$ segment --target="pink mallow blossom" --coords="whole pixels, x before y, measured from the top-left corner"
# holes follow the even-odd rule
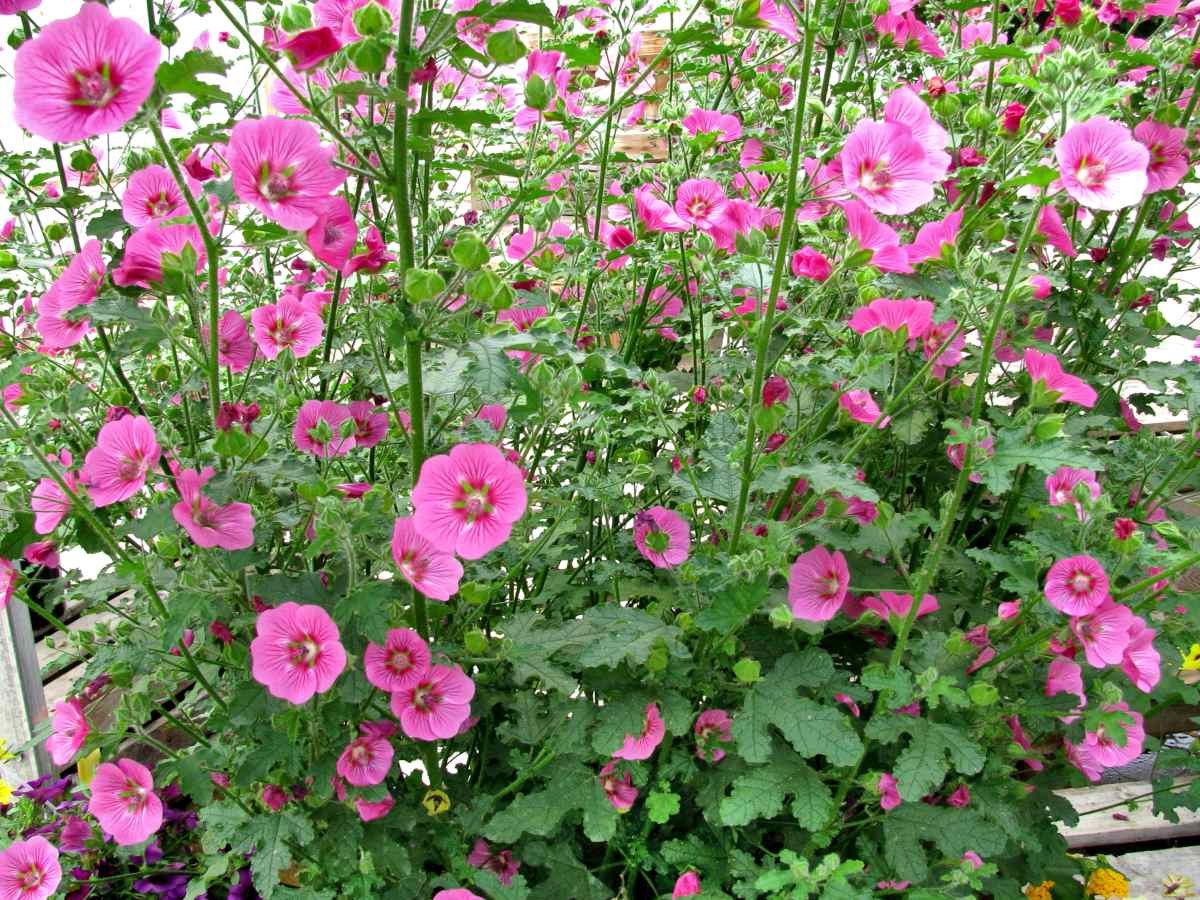
[[[934,195],[933,183],[939,176],[937,169],[928,159],[924,147],[916,141],[908,128],[902,125],[869,121],[860,121],[847,140],[841,153],[842,177],[847,189],[870,209],[885,215],[905,215],[931,201]]]
[[[518,873],[522,863],[514,858],[510,849],[494,851],[487,842],[481,838],[476,840],[467,858],[467,863],[473,867],[488,871],[495,875],[502,885],[511,886],[514,876]]]
[[[1138,203],[1149,186],[1147,171],[1150,162],[1150,151],[1132,135],[1127,127],[1101,116],[1096,116],[1071,127],[1055,145],[1054,152],[1059,165],[1061,184],[1069,196],[1085,208],[1101,210],[1118,210]]]
[[[601,787],[612,806],[620,813],[626,813],[633,807],[639,795],[639,791],[633,786],[631,773],[626,770],[619,777],[616,773],[617,761],[610,761],[601,768],[599,775],[599,780]]]
[[[672,900],[679,898],[701,895],[702,891],[702,886],[698,874],[692,871],[688,871],[681,875],[677,880],[673,888],[672,896]]]
[[[1098,782],[1104,769],[1117,767],[1128,764],[1141,754],[1145,737],[1143,717],[1124,703],[1109,704],[1103,708],[1106,713],[1121,713],[1129,718],[1117,725],[1123,733],[1123,742],[1119,743],[1111,733],[1109,725],[1102,725],[1095,731],[1088,731],[1082,743],[1074,745],[1067,741],[1067,758],[1093,782]]]
[[[94,300],[104,279],[106,268],[101,252],[101,241],[92,238],[72,259],[37,304],[38,319],[35,327],[48,349],[63,349],[75,346],[93,329],[87,317],[67,319],[65,315],[80,306],[90,305]]]
[[[400,517],[395,520],[391,543],[392,557],[402,576],[419,592],[432,599],[445,602],[458,591],[460,580],[463,574],[463,567],[453,554],[437,550],[417,529],[412,517]]]
[[[79,698],[71,698],[56,705],[52,721],[53,731],[44,744],[56,766],[65,766],[73,760],[90,732],[90,727],[84,713],[83,704]]]
[[[119,845],[131,845],[143,843],[161,827],[163,820],[163,803],[155,793],[152,776],[148,768],[134,760],[123,758],[114,763],[103,763],[97,766],[90,787],[92,792],[87,811],[95,817],[103,830]]]
[[[644,723],[641,732],[637,735],[627,734],[621,747],[612,754],[613,759],[644,760],[649,758],[665,737],[665,726],[656,704],[651,703],[646,706]]]
[[[1187,128],[1177,128],[1151,120],[1145,120],[1134,127],[1133,137],[1148,149],[1149,157],[1146,194],[1172,189],[1178,185],[1189,169],[1189,159],[1184,147],[1187,136]]]
[[[15,840],[0,853],[0,897],[4,900],[45,900],[55,893],[62,877],[58,850],[41,835],[36,835],[26,840]]]
[[[337,627],[327,612],[319,606],[287,602],[259,614],[256,624],[256,638],[251,642],[252,674],[254,679],[265,686],[271,695],[297,705],[307,702],[314,694],[328,691],[345,668],[347,660]]]
[[[285,350],[290,350],[297,359],[305,357],[320,345],[323,333],[323,323],[320,316],[300,300],[285,295],[275,303],[261,306],[251,312],[251,321],[254,327],[254,339],[259,349],[267,359],[274,360]]]
[[[248,368],[256,353],[255,342],[251,339],[245,318],[238,311],[230,310],[223,314],[218,324],[218,362],[229,369],[231,373],[240,373]]]
[[[872,301],[867,305],[856,309],[849,321],[850,328],[861,335],[865,335],[880,328],[896,334],[904,329],[908,339],[921,339],[931,325],[934,306],[932,302],[924,300],[879,298]]]
[[[479,559],[505,542],[510,536],[513,526],[525,513],[527,498],[522,473],[496,446],[484,443],[455,445],[449,453],[431,457],[425,461],[411,495],[416,530],[436,549],[472,560]]]
[[[878,423],[878,427],[885,428],[888,423],[887,419],[881,419],[882,412],[868,390],[854,390],[841,393],[838,398],[838,403],[852,420],[871,425]]]
[[[843,605],[849,585],[849,571],[844,555],[839,551],[831,552],[824,547],[818,546],[798,556],[790,568],[788,582],[788,600],[793,614],[796,618],[812,621],[826,621],[833,618]]]
[[[681,564],[688,559],[690,548],[690,529],[688,523],[679,513],[662,506],[656,506],[636,513],[633,525],[633,539],[638,551],[657,568],[672,568]]]
[[[414,687],[428,672],[432,660],[429,647],[416,631],[407,629],[389,629],[383,646],[368,641],[364,656],[364,671],[368,682],[381,690],[393,693]]]
[[[1090,497],[1089,504],[1100,500],[1101,489],[1093,471],[1062,466],[1044,480],[1050,506],[1056,507],[1070,504],[1074,506],[1079,522],[1085,521],[1087,517],[1083,502],[1078,497],[1079,485],[1083,486],[1082,490]]]
[[[364,723],[360,726],[360,736],[346,746],[336,763],[336,773],[350,784],[359,787],[373,786],[382,783],[390,770],[394,756],[394,749],[389,739],[395,728],[394,722]]]
[[[153,428],[145,417],[128,415],[106,424],[100,430],[95,447],[87,453],[81,475],[87,486],[88,494],[98,508],[129,499],[143,487],[148,473],[159,461],[160,451]]]
[[[1080,378],[1064,372],[1058,359],[1052,354],[1043,352],[1028,347],[1024,352],[1024,360],[1027,372],[1033,384],[1043,392],[1052,403],[1065,402],[1075,403],[1089,409],[1093,407],[1097,398],[1096,391]]]
[[[175,477],[181,500],[172,507],[172,516],[197,545],[203,548],[219,547],[231,551],[249,548],[253,545],[255,521],[250,504],[242,502],[231,502],[223,506],[216,503],[202,493],[202,488],[215,476],[215,470],[210,466],[199,472],[190,468],[181,470]]]
[[[1044,594],[1049,604],[1059,611],[1072,616],[1082,616],[1094,612],[1108,596],[1109,581],[1103,566],[1092,557],[1085,554],[1057,560],[1047,573],[1044,586]]]
[[[1129,641],[1125,649],[1121,662],[1122,669],[1137,689],[1147,693],[1151,692],[1161,679],[1161,657],[1154,645],[1156,630],[1147,627],[1141,617],[1135,617],[1129,631]]]
[[[457,666],[433,665],[413,686],[393,692],[391,699],[391,710],[399,720],[404,734],[414,740],[427,741],[446,740],[455,737],[470,715],[470,702],[475,692],[475,683]]]
[[[315,220],[306,233],[307,244],[315,257],[335,271],[343,271],[348,263],[358,240],[358,231],[349,202],[339,195],[329,198],[319,211]]]
[[[876,786],[880,796],[880,806],[885,811],[889,811],[901,805],[902,800],[897,788],[898,782],[891,773],[882,773]]]
[[[170,171],[160,165],[149,165],[133,173],[130,177],[122,198],[122,211],[125,221],[135,228],[154,222],[189,215],[189,208],[185,197]],[[194,195],[199,192],[199,183],[189,178],[189,187]]]
[[[1071,631],[1083,646],[1088,663],[1095,668],[1121,664],[1131,639],[1130,634],[1137,618],[1128,607],[1106,599],[1101,605],[1089,614],[1072,618],[1070,623]]]
[[[732,741],[732,719],[724,709],[708,709],[700,713],[695,722],[693,729],[696,741],[696,756],[702,760],[715,764],[722,760],[726,754],[720,745]]]
[[[325,458],[343,456],[356,446],[353,425],[343,428],[345,422],[353,422],[348,408],[329,400],[308,400],[301,405],[293,429],[293,439],[298,449],[318,457]]]

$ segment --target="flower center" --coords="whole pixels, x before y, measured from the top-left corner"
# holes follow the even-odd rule
[[[120,88],[113,84],[109,67],[107,63],[103,63],[96,69],[92,71],[77,70],[73,76],[76,82],[77,93],[75,98],[71,101],[73,105],[97,108],[101,108],[107,105],[119,92]]]
[[[117,468],[118,477],[123,481],[132,481],[144,477],[147,468],[145,459],[139,453],[137,456],[121,458]]]
[[[418,559],[410,553],[403,558],[399,565],[401,572],[412,581],[420,581],[423,577],[427,568],[427,561]]]
[[[427,683],[419,685],[414,691],[413,698],[413,704],[419,711],[426,712],[430,711],[440,705],[442,698],[434,685]]]
[[[147,201],[147,213],[153,218],[164,218],[171,214],[175,208],[175,204],[173,200],[169,199],[164,190],[158,196]]]
[[[704,198],[696,198],[689,203],[687,207],[689,213],[693,218],[700,219],[706,218],[710,213],[710,204]]]
[[[863,188],[870,193],[878,193],[888,190],[892,185],[893,181],[886,160],[879,160],[873,165],[866,162],[860,166],[859,179]]]
[[[480,519],[491,514],[494,508],[490,501],[490,487],[486,484],[472,485],[464,480],[460,482],[462,497],[456,506],[463,511],[468,525]]]
[[[146,790],[139,784],[131,780],[127,779],[124,789],[119,793],[119,797],[126,801],[127,808],[129,812],[137,812],[142,806],[146,798]]]
[[[340,229],[332,225],[326,225],[324,231],[323,237],[326,244],[333,244],[339,241],[342,237],[342,233]]]
[[[1088,594],[1092,591],[1094,580],[1091,575],[1085,572],[1080,571],[1074,573],[1070,582],[1070,590],[1077,595],[1084,595]]]
[[[1103,161],[1094,159],[1086,155],[1081,158],[1077,167],[1076,178],[1080,185],[1086,188],[1095,188],[1102,187],[1106,179],[1106,165]]]
[[[370,751],[365,742],[361,740],[355,741],[350,751],[350,761],[357,766],[364,766],[370,762],[371,755]]]
[[[412,658],[406,650],[394,650],[388,656],[386,662],[386,666],[392,674],[399,676],[404,674],[413,668]]]
[[[823,587],[820,595],[826,599],[833,599],[837,594],[840,586],[840,582],[836,572],[830,571],[825,574],[821,580]]]
[[[279,202],[294,194],[291,183],[291,177],[292,173],[290,167],[277,171],[271,171],[268,163],[263,163],[260,173],[259,190],[262,196],[270,202]]]
[[[290,661],[294,666],[308,670],[314,667],[320,655],[320,648],[317,642],[310,636],[304,635],[288,644],[287,648]]]
[[[41,867],[35,863],[28,863],[24,868],[19,871],[19,888],[23,891],[32,891],[41,885],[45,877],[45,873]]]

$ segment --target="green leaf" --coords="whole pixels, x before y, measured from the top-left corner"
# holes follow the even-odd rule
[[[883,818],[884,858],[897,878],[919,883],[928,878],[928,863],[922,843],[933,843],[943,856],[956,863],[968,849],[987,859],[1004,853],[1008,839],[999,827],[972,810],[913,803],[903,804],[890,812]]]
[[[819,462],[811,462],[791,467],[795,473],[808,481],[811,490],[815,491],[818,495],[836,491],[850,497],[856,497],[869,502],[876,502],[880,499],[878,494],[871,488],[857,479],[857,470],[854,465]]]
[[[663,792],[653,791],[646,797],[646,811],[650,820],[657,824],[664,824],[674,815],[680,811],[680,798],[678,794],[671,792]]]
[[[767,598],[768,588],[768,579],[765,572],[753,581],[747,582],[742,581],[736,582],[714,596],[709,604],[696,615],[696,627],[703,631],[714,631],[724,634],[731,634],[741,628],[751,616],[760,609]]]
[[[197,76],[203,74],[225,75],[226,63],[210,50],[189,50],[177,59],[160,65],[155,75],[157,86],[167,94],[185,93],[193,96],[201,107],[215,102],[232,103],[233,99],[224,89],[200,80]]]
[[[248,840],[238,848],[246,852],[253,848],[251,860],[251,873],[255,889],[267,900],[273,897],[279,882],[279,872],[292,864],[292,844],[303,848],[314,839],[313,829],[307,820],[286,807],[278,813],[257,817],[246,830]]]
[[[994,454],[976,467],[987,488],[997,494],[1002,494],[1011,489],[1014,471],[1021,465],[1027,465],[1046,474],[1052,474],[1059,466],[1069,466],[1089,468],[1101,468],[1097,460],[1068,439],[1059,439],[1038,443],[1031,443],[1024,429],[1020,428],[1004,429],[997,435]]]
[[[782,810],[787,796],[793,796],[791,811],[800,826],[812,831],[821,830],[830,820],[834,811],[833,797],[829,789],[820,779],[816,772],[791,751],[778,749],[766,765],[756,767],[734,780],[731,794],[720,802],[721,821],[728,826],[744,826],[757,819],[773,817]]]
[[[915,802],[941,786],[951,766],[963,775],[977,774],[984,766],[986,755],[982,748],[957,727],[916,717],[885,713],[873,717],[865,731],[870,739],[884,743],[894,742],[903,734],[910,734],[910,742],[899,754],[893,771],[898,783],[898,790],[903,800]]]
[[[127,227],[121,210],[108,210],[89,221],[85,229],[87,235],[98,238],[102,240],[110,238]]]
[[[526,0],[506,0],[506,2],[493,6],[486,2],[479,4],[475,7],[458,14],[458,18],[476,17],[485,22],[496,22],[504,20],[527,22],[551,29],[556,25],[554,14],[545,4],[531,3]]]
[[[595,791],[600,790],[596,773],[576,763],[563,763],[551,766],[549,780],[543,789],[514,797],[507,807],[495,813],[483,830],[484,836],[490,840],[506,843],[513,843],[525,833],[548,838],[556,833],[563,819],[568,813],[583,808],[590,816],[592,834],[609,836],[596,839],[607,840],[611,835],[608,822],[604,821],[595,807]],[[613,809],[606,799],[604,803]]]

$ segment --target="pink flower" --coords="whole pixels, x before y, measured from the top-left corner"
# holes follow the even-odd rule
[[[920,339],[927,332],[931,324],[934,305],[931,301],[908,299],[895,300],[879,298],[856,310],[849,321],[850,328],[859,334],[864,335],[881,328],[893,333],[898,333],[903,328],[909,339]]]
[[[345,272],[347,276],[359,271],[363,271],[369,274],[378,272],[389,262],[394,261],[397,257],[387,252],[386,245],[377,227],[373,225],[368,228],[364,237],[364,243],[366,251],[353,257],[346,266]]]
[[[721,144],[728,143],[738,139],[742,136],[742,123],[736,114],[724,114],[717,111],[696,108],[690,111],[681,121],[683,128],[691,135],[712,133],[716,135],[716,143]]]
[[[1014,715],[1005,720],[1010,727],[1013,742],[1025,750],[1032,750],[1032,745],[1022,727],[1019,718]],[[1035,758],[1025,758],[1023,761],[1027,767],[1034,771],[1043,771],[1045,767],[1041,761]]]
[[[1006,621],[1017,617],[1020,613],[1022,600],[1018,599],[1013,601],[1007,601],[1003,602],[998,605],[998,617],[1002,620]]]
[[[878,422],[881,429],[887,426],[887,419],[880,422],[882,413],[880,409],[869,392],[865,390],[854,390],[840,394],[838,400],[839,404],[846,413],[854,420],[862,423],[874,425]]]
[[[234,373],[245,371],[253,360],[256,352],[255,345],[250,336],[246,322],[242,315],[233,309],[223,314],[218,324],[218,362]]]
[[[1019,102],[1009,103],[1002,112],[1001,120],[1001,124],[1004,130],[1010,134],[1015,134],[1019,131],[1022,120],[1027,110],[1025,106]]]
[[[345,179],[347,173],[332,166],[333,148],[321,145],[318,133],[309,123],[300,120],[267,117],[259,120],[243,119],[234,126],[228,148],[228,158],[233,176],[233,186],[238,198],[252,205],[270,220],[288,229],[303,230],[312,227],[326,206],[330,195]]]
[[[97,295],[106,271],[99,240],[93,239],[85,244],[80,252],[74,256],[46,293],[40,298],[37,306],[38,316],[36,327],[48,349],[62,349],[75,346],[92,330],[90,321],[85,317],[73,320],[66,319],[64,315],[82,305],[90,305]]]
[[[56,545],[52,540],[34,542],[25,546],[22,551],[22,556],[26,561],[35,566],[43,566],[54,569],[59,568],[60,560]]]
[[[709,179],[688,179],[679,185],[676,193],[675,212],[681,220],[704,231],[718,230],[724,225],[726,208],[728,201],[721,186],[716,182]]]
[[[513,858],[512,851],[507,849],[493,852],[486,840],[477,839],[467,859],[467,863],[476,868],[492,872],[504,886],[508,886],[512,884],[513,877],[517,874],[521,866],[521,862]]]
[[[1028,282],[1033,291],[1033,295],[1035,299],[1046,299],[1052,294],[1052,284],[1048,279],[1040,275],[1034,275],[1029,278]]]
[[[256,623],[256,636],[251,644],[252,674],[254,679],[265,686],[271,695],[297,705],[307,702],[314,694],[328,691],[345,668],[347,659],[336,625],[325,610],[315,605],[300,605],[289,601],[259,614]]]
[[[927,164],[936,180],[945,176],[951,164],[951,158],[945,149],[949,143],[949,136],[946,130],[936,123],[927,105],[914,90],[908,87],[900,87],[893,91],[884,107],[884,122],[900,126],[924,149]]]
[[[1050,664],[1047,675],[1044,691],[1045,697],[1052,697],[1064,693],[1071,693],[1079,698],[1079,707],[1086,706],[1087,700],[1082,677],[1082,668],[1072,660],[1058,655]]]
[[[359,787],[377,785],[384,781],[393,762],[394,750],[386,735],[364,725],[362,729],[363,734],[348,744],[336,762],[336,772],[350,784]]]
[[[842,607],[849,585],[849,572],[845,558],[840,551],[830,552],[822,546],[817,546],[796,558],[789,571],[788,588],[788,599],[793,615],[798,618],[810,621],[826,621],[833,618]]]
[[[452,554],[439,551],[418,532],[411,517],[399,517],[395,521],[391,545],[393,559],[402,576],[419,592],[432,599],[445,602],[458,590],[464,568]]]
[[[64,766],[70,763],[84,743],[90,731],[89,725],[85,716],[82,703],[77,697],[56,704],[53,717],[53,732],[45,744],[55,765]]]
[[[372,802],[360,797],[354,799],[355,807],[361,821],[368,822],[383,818],[394,808],[395,799],[388,793],[382,800]]]
[[[698,758],[714,764],[720,762],[726,755],[719,745],[732,741],[731,727],[732,721],[728,713],[721,709],[709,709],[700,713],[694,724],[694,732],[696,739],[696,754]]]
[[[945,247],[954,247],[964,214],[962,209],[949,213],[945,218],[922,225],[912,244],[904,247],[909,263],[915,265],[931,259],[939,259]]]
[[[1096,391],[1081,379],[1064,372],[1059,361],[1053,354],[1040,352],[1032,348],[1027,348],[1024,353],[1024,362],[1031,381],[1044,391],[1050,403],[1070,402],[1091,409],[1097,398]]]
[[[880,805],[883,810],[889,811],[899,806],[902,801],[897,788],[898,782],[891,773],[882,773],[876,786],[880,796]]]
[[[197,261],[197,270],[206,262],[206,250],[198,228],[192,224],[165,224],[154,222],[139,228],[126,242],[122,262],[112,273],[112,281],[119,286],[137,286],[148,289],[153,285],[161,282],[163,278],[162,268],[164,255],[182,256],[185,246],[190,248]]]
[[[832,266],[827,258],[810,246],[806,245],[792,255],[791,260],[791,272],[797,277],[806,277],[819,282],[827,280],[832,273]]]
[[[36,533],[43,535],[53,532],[70,510],[71,502],[57,482],[49,478],[41,478],[32,492],[30,506],[35,515],[34,522],[34,529]],[[75,474],[65,471],[61,476],[71,490],[77,490]]]
[[[107,7],[99,3],[84,3],[74,17],[49,23],[32,39],[20,45],[15,61],[14,114],[17,125],[48,141],[67,142],[82,140],[119,130],[136,114],[153,89],[154,78],[161,54],[162,45],[130,18],[113,18]]]
[[[1187,173],[1189,166],[1188,157],[1184,149],[1187,132],[1186,128],[1176,128],[1151,120],[1144,120],[1133,129],[1133,137],[1148,149],[1149,157],[1146,194],[1174,188]]]
[[[688,224],[678,216],[670,205],[654,194],[653,188],[649,185],[639,185],[634,191],[636,216],[648,232],[681,232],[688,230]]]
[[[1070,623],[1071,631],[1083,646],[1088,663],[1096,668],[1103,668],[1109,665],[1121,664],[1131,639],[1130,634],[1137,618],[1128,607],[1113,602],[1106,598],[1102,604],[1088,615],[1072,618]]]
[[[1154,646],[1155,630],[1147,627],[1142,619],[1135,616],[1129,631],[1129,642],[1126,647],[1121,662],[1122,668],[1136,688],[1146,693],[1151,692],[1161,677],[1161,656]]]
[[[626,735],[622,746],[611,755],[613,759],[644,760],[649,758],[665,737],[665,724],[661,718],[656,704],[651,703],[646,706],[644,724],[640,735]]]
[[[413,688],[428,672],[431,659],[429,647],[416,631],[409,629],[391,629],[388,633],[383,647],[369,641],[364,656],[364,671],[368,682],[379,689],[392,693]]]
[[[907,618],[912,607],[913,597],[909,594],[898,594],[887,591],[881,591],[878,597],[870,596],[862,598],[862,607],[895,625]],[[918,619],[938,610],[940,605],[933,595],[925,594],[919,605],[917,615]]]
[[[1074,505],[1079,522],[1085,521],[1086,515],[1083,504],[1076,495],[1076,485],[1083,485],[1092,502],[1099,501],[1101,489],[1094,475],[1090,470],[1067,467],[1059,467],[1053,475],[1047,476],[1045,483],[1050,506],[1055,507],[1070,504]]]
[[[293,439],[298,449],[322,458],[343,456],[356,446],[353,428],[348,435],[344,433],[343,422],[352,421],[349,409],[332,401],[308,400],[301,405],[293,430]]]
[[[762,392],[762,403],[764,407],[770,407],[778,403],[786,403],[791,395],[790,386],[785,378],[773,374],[764,381]]]
[[[688,560],[690,548],[690,528],[686,520],[674,511],[662,506],[656,506],[636,513],[633,525],[633,538],[638,551],[657,568],[672,568]]]
[[[276,303],[264,305],[252,311],[251,322],[254,327],[254,339],[259,349],[268,359],[275,360],[283,350],[290,350],[297,359],[303,358],[320,345],[323,334],[323,323],[321,317],[301,301],[283,295]]]
[[[219,547],[231,551],[253,547],[255,521],[250,504],[240,502],[232,502],[223,506],[217,504],[202,493],[202,489],[215,474],[214,468],[208,467],[201,472],[189,468],[181,470],[175,477],[181,500],[172,507],[173,518],[189,535],[195,544],[203,548]]]
[[[619,777],[615,774],[616,762],[611,761],[601,768],[599,775],[600,784],[612,806],[620,813],[628,812],[636,801],[639,794],[638,790],[633,787],[631,773],[627,770]]]
[[[278,50],[288,54],[296,72],[307,72],[341,49],[342,44],[331,27],[321,26],[298,34],[277,46]]]
[[[692,871],[688,871],[679,877],[674,886],[672,895],[672,899],[700,895],[702,892],[702,886],[698,875]]]
[[[1044,593],[1048,601],[1055,609],[1072,616],[1080,616],[1093,612],[1102,604],[1108,595],[1109,583],[1107,575],[1101,564],[1091,556],[1081,555],[1057,560],[1047,574],[1044,587]]]
[[[88,488],[88,493],[96,506],[101,507],[126,500],[143,487],[147,474],[159,461],[160,451],[153,428],[147,419],[141,416],[126,416],[103,425],[98,435],[96,446],[87,453],[81,475]]]
[[[1126,127],[1103,117],[1096,116],[1071,127],[1055,146],[1054,150],[1059,166],[1062,185],[1070,197],[1089,209],[1115,210],[1137,204],[1147,189],[1150,154],[1146,147],[1137,141]]]
[[[1046,238],[1049,245],[1068,258],[1073,258],[1077,255],[1077,251],[1057,209],[1053,204],[1046,204],[1040,210],[1038,219],[1037,232]]]
[[[5,609],[12,598],[19,572],[9,559],[0,557],[0,610]]]
[[[163,804],[155,793],[151,773],[145,766],[131,759],[122,758],[115,763],[102,763],[96,769],[90,786],[92,794],[87,811],[97,819],[102,829],[120,845],[129,845],[142,843],[159,829],[163,820]]]
[[[315,257],[336,271],[341,271],[347,266],[358,239],[358,230],[348,201],[340,195],[335,195],[327,200],[318,213],[315,220],[306,233],[307,244]]]
[[[963,852],[962,861],[971,865],[972,869],[977,869],[981,868],[983,864],[983,860],[976,852],[970,850]]]
[[[264,804],[274,812],[278,812],[284,808],[291,799],[287,792],[280,785],[268,784],[263,789],[260,796]]]
[[[1130,721],[1121,722],[1119,726],[1124,734],[1123,746],[1116,741],[1104,725],[1096,731],[1088,731],[1082,744],[1074,745],[1067,743],[1069,760],[1092,781],[1098,781],[1103,770],[1124,765],[1141,755],[1145,736],[1144,723],[1141,714],[1131,710],[1124,702],[1107,705],[1103,708],[1105,712],[1120,712],[1128,716]]]
[[[393,692],[391,699],[391,710],[400,721],[403,732],[411,739],[425,741],[445,740],[455,737],[470,714],[470,702],[475,692],[475,683],[457,666],[433,665],[413,686]]]
[[[879,221],[864,204],[855,199],[842,204],[846,219],[848,232],[860,249],[873,251],[869,264],[881,271],[902,274],[913,272],[905,251],[900,245],[897,233],[891,228]]]
[[[160,165],[149,165],[133,173],[130,177],[122,199],[122,209],[124,220],[135,228],[154,222],[189,215],[189,209],[185,198],[174,178],[166,168]],[[194,182],[190,185],[193,195],[199,193],[199,184]]]
[[[460,888],[454,888],[456,889],[443,890],[434,895],[432,900],[485,900],[471,891]]]
[[[455,553],[465,559],[479,559],[506,541],[510,536],[513,525],[525,512],[527,501],[523,477],[519,468],[507,459],[501,451],[491,444],[457,444],[450,453],[431,457],[425,461],[411,496],[416,530],[438,550]]]
[[[386,412],[381,412],[370,400],[352,401],[348,406],[350,417],[354,419],[356,425],[355,438],[355,448],[368,449],[377,445],[386,436],[388,429],[388,416]]]
[[[42,835],[36,835],[26,840],[14,841],[0,853],[0,897],[4,900],[45,900],[55,893],[62,877],[58,851]]]
[[[498,433],[504,430],[507,419],[507,408],[502,404],[486,404],[482,406],[473,418],[486,422]]]
[[[858,123],[841,151],[842,177],[847,189],[870,209],[886,215],[903,215],[911,212],[933,199],[933,182],[938,176],[937,170],[928,159],[924,147],[916,141],[904,125],[864,121]]]

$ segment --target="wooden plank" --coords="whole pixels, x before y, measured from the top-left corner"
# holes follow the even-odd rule
[[[30,743],[37,725],[47,719],[47,709],[28,608],[20,601],[12,601],[0,616],[0,737],[6,741],[10,750]],[[38,744],[22,753],[18,759],[11,761],[10,766],[23,780],[30,780],[51,771],[49,756],[42,745]]]
[[[1152,798],[1142,796],[1155,790],[1149,782],[1130,782],[1060,790],[1055,793],[1069,801],[1081,817],[1076,826],[1060,825],[1060,831],[1071,849],[1104,846],[1112,846],[1200,835],[1200,813],[1178,810],[1179,823],[1173,823],[1152,813]],[[1133,810],[1127,805],[1113,806],[1124,801],[1134,801]],[[1182,787],[1187,781],[1181,778],[1177,783]]]

